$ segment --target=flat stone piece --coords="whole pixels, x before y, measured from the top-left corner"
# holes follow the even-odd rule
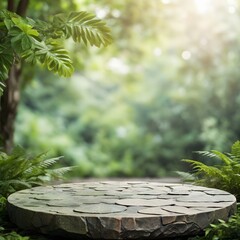
[[[211,202],[209,203],[216,202],[233,202],[235,201],[235,197],[234,196],[229,194],[227,195],[216,195],[212,196],[205,193],[206,192],[202,192],[195,195],[196,194],[190,194],[189,196],[185,196],[177,198],[177,201],[194,202]]]
[[[126,211],[127,207],[122,206],[118,206],[111,204],[102,203],[98,204],[83,204],[79,207],[72,210],[75,212],[86,213],[100,214],[109,213],[113,213]]]
[[[62,200],[64,197],[64,195],[61,196],[56,193],[55,195],[47,195],[49,194],[42,195],[38,195],[34,197],[32,196],[31,198],[36,200],[51,201]]]
[[[188,191],[184,190],[180,191],[182,190],[174,190],[170,192],[167,193],[170,195],[181,195],[181,196],[185,195],[189,195],[191,193]]]
[[[225,191],[216,189],[211,189],[213,190],[205,190],[204,192],[210,195],[227,195],[229,194]]]
[[[167,211],[169,212],[182,214],[187,215],[193,215],[201,212],[201,211],[195,208],[190,208],[179,206],[163,206],[162,209]]]
[[[236,200],[234,196],[224,191],[215,189],[191,185],[161,183],[148,181],[101,181],[97,182],[89,182],[62,184],[52,186],[38,187],[17,192],[9,196],[8,201],[8,210],[10,219],[20,228],[28,230],[34,230],[47,234],[60,235],[68,239],[74,237],[77,239],[87,238],[96,239],[147,239],[176,238],[189,235],[196,234],[206,227],[214,221],[220,218],[225,220],[236,211]]]
[[[175,213],[164,210],[162,207],[152,207],[150,208],[146,208],[139,210],[138,209],[138,213],[146,214],[157,215],[175,215]]]
[[[61,201],[57,200],[59,201],[53,201],[46,203],[47,206],[54,207],[78,207],[79,205],[80,204],[74,201],[68,201],[70,200],[66,201]]]
[[[174,205],[175,203],[175,201],[170,200],[152,199],[124,199],[116,201],[116,204],[127,206],[159,206]]]
[[[215,208],[222,208],[227,207],[232,204],[228,202],[218,202],[220,203],[212,202],[182,202],[176,201],[176,204],[174,205],[179,206],[191,207],[195,207],[202,208],[200,207]]]

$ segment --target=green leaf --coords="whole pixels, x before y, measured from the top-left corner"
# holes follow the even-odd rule
[[[74,12],[67,14],[59,14],[54,17],[52,23],[47,23],[39,20],[35,21],[30,18],[24,18],[14,13],[4,10],[0,10],[0,75],[0,95],[2,94],[4,87],[4,81],[7,79],[9,70],[14,63],[14,59],[24,60],[27,62],[34,64],[38,61],[49,70],[62,76],[66,77],[70,77],[74,71],[72,62],[67,51],[64,48],[60,42],[64,38],[72,37],[75,42],[82,42],[86,45],[97,46],[97,47],[109,45],[112,41],[110,30],[102,20],[96,19],[94,15],[87,12]]]
[[[59,30],[60,30],[65,34],[66,38],[72,37],[75,42],[79,42],[83,41],[85,45],[88,45],[100,47],[101,45],[106,46],[112,43],[113,40],[111,34],[110,29],[106,25],[106,23],[101,20],[95,18],[95,15],[91,14],[87,12],[82,11],[80,12],[73,12],[67,15],[63,14],[56,15],[53,19],[53,26]]]
[[[231,153],[234,157],[235,158],[239,160],[240,158],[240,141],[236,141],[232,146],[231,151]]]
[[[26,22],[26,20],[20,17],[13,17],[12,20],[16,27],[17,27],[23,32],[27,35],[32,36],[39,36],[39,34],[37,30],[32,28],[34,27],[32,26]]]
[[[193,174],[185,172],[179,171],[175,171],[183,180],[184,181],[188,182],[192,182],[196,180],[196,178]]]
[[[70,59],[67,51],[60,45],[56,42],[51,42],[47,43],[43,42],[39,42],[35,41],[35,55],[38,60],[51,71],[52,71],[59,74],[60,76],[69,77],[72,75],[74,69],[72,63],[71,59]]]
[[[24,51],[30,49],[32,45],[31,39],[26,35],[24,36],[23,37],[21,41],[21,44],[22,48]]]
[[[45,168],[49,167],[54,164],[62,158],[64,157],[61,156],[59,157],[48,159],[41,161],[40,166],[41,167]]]
[[[212,152],[206,151],[193,151],[196,153],[205,157],[212,158],[218,158],[218,156]]]
[[[220,159],[227,165],[230,165],[232,161],[228,156],[218,151],[214,150],[210,151],[214,154]]]

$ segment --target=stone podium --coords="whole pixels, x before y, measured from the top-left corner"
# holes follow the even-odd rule
[[[236,211],[236,200],[234,196],[224,191],[192,185],[163,183],[146,181],[101,181],[97,182],[91,182],[73,183],[33,188],[17,192],[9,196],[8,201],[8,210],[11,221],[20,228],[28,230],[34,230],[44,234],[66,236],[66,239],[140,239],[156,239],[187,236],[196,234],[208,226],[214,221],[218,219],[227,219]]]

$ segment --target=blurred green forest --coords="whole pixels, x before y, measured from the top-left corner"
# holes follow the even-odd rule
[[[39,68],[31,67],[25,68],[21,101],[16,124],[15,143],[20,145],[31,151],[48,151],[52,156],[65,155],[63,165],[77,165],[78,167],[74,174],[80,177],[155,177],[172,176],[176,170],[186,170],[187,167],[179,160],[193,157],[193,151],[215,149],[226,152],[235,140],[240,138],[240,6],[240,1],[229,0],[81,0],[69,1],[37,1],[30,5],[28,16],[46,18],[57,12],[73,10],[84,10],[95,13],[98,17],[104,19],[112,30],[114,41],[112,45],[104,49],[88,48],[82,45],[75,46],[71,41],[66,42],[66,46],[74,60],[76,71],[73,77],[68,79],[60,78]]]

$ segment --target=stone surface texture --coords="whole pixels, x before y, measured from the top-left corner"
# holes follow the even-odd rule
[[[195,234],[206,227],[216,219],[228,219],[230,215],[234,213],[236,209],[236,200],[234,196],[224,191],[192,185],[175,184],[143,181],[101,181],[95,182],[72,183],[41,187],[20,191],[9,196],[8,201],[8,210],[11,221],[22,229],[35,230],[45,234],[66,236],[67,240],[71,238],[80,239],[86,238],[95,239],[157,239],[184,236]]]

